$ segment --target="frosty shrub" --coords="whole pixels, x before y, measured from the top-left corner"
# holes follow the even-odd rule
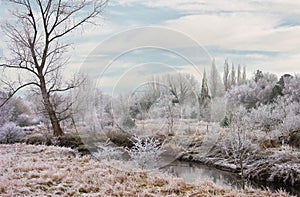
[[[275,113],[274,106],[273,104],[268,104],[270,105],[262,105],[260,106],[256,109],[252,109],[250,114],[249,115],[250,120],[252,128],[257,129],[258,129],[267,133],[271,131],[277,127],[281,122],[281,119],[278,114]]]
[[[17,121],[17,125],[19,125],[21,127],[29,126],[32,125],[30,118],[30,116],[26,114],[23,114],[19,115],[16,121]]]
[[[98,145],[98,149],[99,148],[97,152],[92,154],[98,159],[101,160],[108,160],[108,161],[112,159],[120,159],[121,155],[124,153],[123,148],[119,147],[113,147],[108,144],[103,144],[105,145]]]
[[[0,129],[0,143],[14,143],[20,141],[24,136],[25,135],[22,129],[14,123],[12,122],[7,122],[9,123],[5,123]]]
[[[258,148],[254,145],[246,134],[246,133],[239,129],[235,131],[231,134],[222,140],[222,151],[229,159],[233,160],[233,163],[240,169],[241,173],[240,175],[243,189],[245,189],[245,185],[246,183],[244,177],[244,171],[248,162],[257,149]]]
[[[175,130],[173,129],[176,120],[180,118],[181,114],[181,107],[179,104],[175,102],[176,100],[177,99],[173,96],[175,95],[164,94],[163,96],[162,94],[155,104],[151,107],[150,112],[149,112],[152,119],[157,119],[161,118],[165,120],[167,124],[168,128],[168,130],[167,134],[170,135],[174,135]]]
[[[135,127],[135,121],[128,115],[124,115],[121,119],[120,121],[122,128],[126,130],[131,129]]]
[[[241,173],[241,177],[242,185],[243,189],[245,189],[245,185],[244,172],[246,165],[250,159],[251,157],[258,149],[257,145],[254,145],[252,142],[247,129],[249,122],[247,115],[246,117],[247,112],[245,108],[244,107],[240,107],[233,115],[231,124],[230,125],[231,133],[222,139],[222,151],[226,156],[228,159],[232,160],[235,165],[240,169]]]
[[[133,141],[134,146],[130,149],[127,148],[126,150],[128,153],[133,162],[139,167],[143,169],[148,168],[152,168],[156,167],[160,154],[163,152],[161,142],[158,140],[152,137],[145,137],[135,136],[132,141]]]
[[[241,160],[247,160],[251,153],[255,152],[256,148],[256,146],[251,142],[250,138],[247,134],[242,131],[237,131],[232,133],[226,137],[222,140],[223,150],[222,150],[226,155],[228,157],[233,160],[235,164],[240,164]]]
[[[299,131],[300,129],[300,115],[288,114],[283,121],[284,122],[280,125],[280,129],[285,133],[289,134],[294,131]]]

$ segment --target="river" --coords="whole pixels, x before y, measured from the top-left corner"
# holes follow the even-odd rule
[[[193,162],[175,161],[161,169],[164,171],[170,173],[178,177],[183,178],[186,182],[190,183],[194,183],[198,181],[211,181],[217,184],[217,185],[221,185],[225,187],[229,187],[237,189],[241,189],[242,185],[240,179],[238,175],[233,173],[224,171],[211,167]],[[289,187],[281,185],[268,183],[263,183],[249,182],[247,186],[254,188],[261,188],[263,189],[268,188],[272,191],[275,191],[279,189],[284,190],[290,194],[300,196],[300,187]]]

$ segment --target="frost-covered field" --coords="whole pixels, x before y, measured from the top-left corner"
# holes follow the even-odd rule
[[[70,149],[51,146],[39,146],[19,144],[11,145],[0,145],[0,196],[79,196],[83,195],[88,196],[289,196],[282,192],[274,194],[268,191],[256,191],[248,189],[241,191],[220,187],[208,182],[193,184],[187,184],[181,179],[155,171],[151,172],[139,172],[121,171],[94,160],[88,157],[79,157]]]

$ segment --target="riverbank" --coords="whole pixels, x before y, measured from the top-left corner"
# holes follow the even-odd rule
[[[287,187],[292,188],[299,188],[300,184],[300,153],[295,151],[286,150],[280,149],[269,149],[264,151],[263,151],[258,155],[254,155],[251,160],[245,161],[245,178],[253,182],[265,183],[265,185],[272,184],[280,185],[283,188]],[[198,154],[195,151],[191,152],[186,152],[181,155],[178,160],[189,162],[193,162],[203,164],[220,170],[238,174],[240,170],[232,161],[227,159],[223,157],[214,149],[213,154],[209,154],[202,156]],[[299,193],[298,190],[293,192]]]
[[[206,182],[197,184],[189,184],[178,178],[157,171],[149,172],[139,172],[123,171],[116,169],[94,160],[87,156],[80,157],[71,149],[51,146],[15,144],[11,145],[0,145],[0,196],[44,196],[48,195],[69,196],[77,196],[81,195],[92,196],[185,196],[280,196],[290,196],[283,192],[273,193],[269,191],[264,191],[249,189],[242,191],[220,187],[210,182]]]
[[[228,157],[222,149],[222,139],[226,136],[230,135],[229,131],[225,129],[215,129],[217,130],[205,131],[196,133],[192,131],[193,135],[179,134],[173,136],[159,135],[152,135],[158,140],[162,142],[165,156],[172,158],[167,161],[171,162],[176,159],[184,161],[200,163],[220,170],[239,174],[240,172],[239,166],[236,166],[232,158]],[[278,184],[282,185],[284,189],[288,187],[299,187],[300,181],[300,152],[289,147],[278,144],[276,148],[265,148],[257,145],[257,149],[247,158],[243,161],[245,169],[244,174],[246,179],[259,183],[274,184]],[[106,136],[90,136],[87,134],[81,134],[81,136],[71,134],[67,134],[53,141],[55,145],[70,147],[77,150],[82,155],[88,155],[92,152],[97,152],[99,148],[94,144],[102,141],[105,145],[108,140],[121,149],[132,147],[132,135],[115,131]],[[258,144],[264,142],[262,136],[259,141],[255,140],[252,142]],[[27,138],[26,143],[31,142],[31,138]],[[258,137],[258,134],[253,135]]]

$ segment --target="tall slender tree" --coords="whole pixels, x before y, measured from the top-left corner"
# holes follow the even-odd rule
[[[243,82],[242,78],[241,67],[239,63],[237,73],[237,85],[241,85],[243,83],[242,80]]]
[[[200,99],[203,100],[209,98],[210,98],[209,93],[209,91],[207,81],[206,73],[205,69],[204,69],[202,81],[201,88]]]
[[[52,124],[53,132],[55,136],[63,135],[58,115],[65,110],[57,111],[54,103],[52,97],[58,93],[70,90],[80,85],[82,81],[76,78],[67,82],[63,82],[62,69],[67,63],[66,53],[71,44],[62,40],[68,36],[75,30],[87,23],[95,23],[95,19],[102,14],[104,8],[107,2],[106,0],[72,0],[68,1],[64,0],[7,0],[11,5],[11,14],[14,19],[7,22],[3,27],[10,42],[8,47],[11,53],[8,59],[4,59],[5,63],[0,65],[1,68],[12,70],[18,73],[18,80],[13,82],[9,81],[3,81],[7,86],[10,93],[4,102],[0,105],[4,105],[8,99],[22,89],[29,86],[34,87],[42,97],[42,101]],[[69,104],[66,108],[70,108]]]
[[[244,84],[245,84],[247,80],[246,73],[246,66],[244,66],[243,69],[243,74],[242,79]]]
[[[232,63],[231,78],[231,87],[235,86],[236,84],[236,73],[235,68],[233,63]]]
[[[230,87],[229,82],[229,75],[230,77],[229,72],[229,68],[228,59],[226,59],[224,65],[224,69],[223,82],[225,90],[226,91],[230,88],[229,85]]]
[[[206,73],[205,69],[204,69],[202,81],[201,88],[201,92],[198,99],[199,104],[200,118],[205,118],[203,119],[209,120],[210,116],[210,104],[211,98],[209,94],[209,90],[207,80]]]
[[[223,86],[221,78],[216,66],[215,61],[215,59],[213,59],[210,71],[209,89],[210,89],[211,98],[219,97],[224,95],[224,86]]]

